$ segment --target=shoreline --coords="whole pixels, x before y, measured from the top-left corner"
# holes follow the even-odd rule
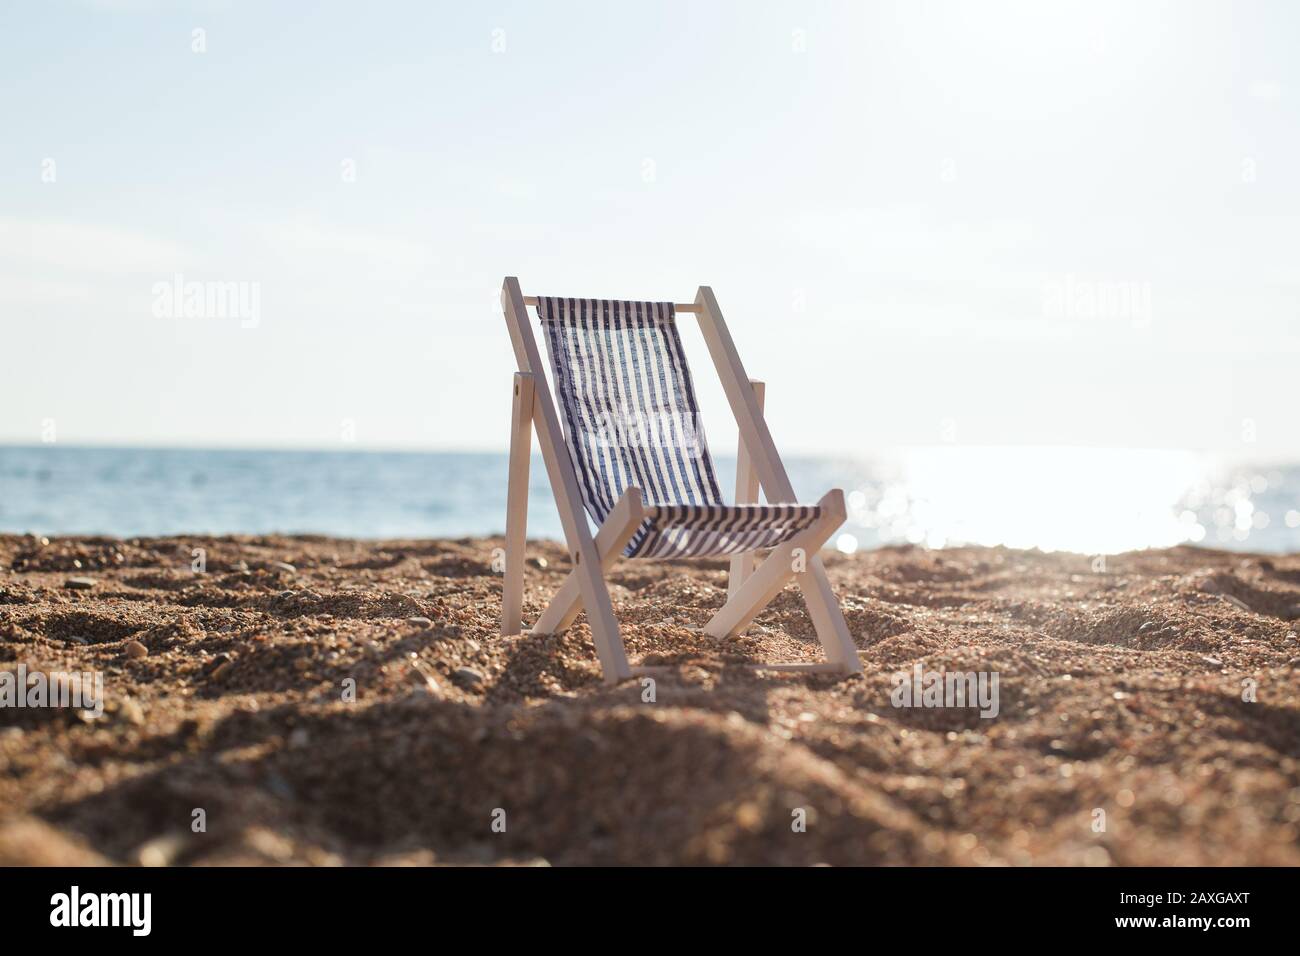
[[[285,864],[497,863],[1300,865],[1300,555],[1250,554],[1186,547],[1109,556],[1099,572],[1089,556],[989,548],[890,548],[824,558],[865,665],[861,678],[751,673],[742,663],[819,659],[820,651],[798,594],[789,587],[741,638],[719,643],[694,632],[725,599],[726,561],[622,562],[608,576],[630,657],[667,666],[649,702],[639,681],[605,688],[583,617],[568,635],[500,637],[500,577],[490,566],[502,538],[403,541],[254,535],[123,539],[0,535],[0,668],[102,674],[104,716],[89,720],[72,708],[0,707],[0,863]],[[524,621],[535,620],[568,568],[559,543],[529,542]],[[996,677],[997,708],[959,705],[947,692],[951,675]],[[927,704],[926,674],[940,674],[938,705]],[[896,706],[899,673],[907,676],[910,705]]]

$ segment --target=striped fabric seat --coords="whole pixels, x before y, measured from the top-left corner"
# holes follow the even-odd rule
[[[693,385],[677,329],[672,303],[661,303],[538,297],[538,311],[546,341],[569,454],[578,477],[585,507],[598,524],[603,523],[627,487],[641,488],[648,516],[623,552],[629,557],[662,558],[728,555],[775,547],[815,523],[821,512],[817,506],[791,504],[727,505],[723,502],[705,439]]]

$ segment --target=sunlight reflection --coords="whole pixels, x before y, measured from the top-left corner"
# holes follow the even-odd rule
[[[1196,493],[1214,498],[1214,491],[1196,484],[1205,474],[1204,463],[1194,454],[1172,451],[1047,447],[940,447],[908,450],[901,459],[896,480],[884,481],[879,487],[858,489],[849,495],[852,523],[875,530],[882,544],[907,542],[933,547],[960,544],[998,545],[1099,554],[1201,541],[1208,535],[1197,508]],[[1249,479],[1209,502],[1216,525],[1234,534],[1266,526],[1268,517],[1257,514],[1250,497],[1253,485]]]

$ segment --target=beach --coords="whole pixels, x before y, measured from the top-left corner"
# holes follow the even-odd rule
[[[726,561],[622,562],[608,576],[631,659],[663,667],[653,681],[605,686],[583,617],[565,636],[499,636],[501,538],[372,541],[319,537],[0,538],[0,671],[102,676],[102,715],[71,707],[0,707],[0,864],[505,864],[1300,865],[1300,558],[1181,547],[1105,557],[987,548],[892,547],[824,558],[862,657],[862,676],[755,673],[752,662],[817,661],[821,653],[796,588],[787,588],[741,637],[719,642],[698,632],[726,597]],[[535,621],[570,566],[559,543],[529,542],[524,621]],[[930,674],[978,676],[997,699],[926,706]]]

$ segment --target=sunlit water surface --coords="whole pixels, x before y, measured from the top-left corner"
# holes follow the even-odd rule
[[[945,446],[909,449],[873,458],[793,459],[786,461],[795,489],[810,502],[834,485],[845,489],[851,515],[834,543],[844,552],[907,542],[933,547],[972,543],[1100,554],[1183,543],[1255,551],[1300,551],[1300,465],[1226,466],[1183,452],[1074,448]],[[0,530],[17,533],[143,535],[298,532],[360,537],[455,537],[501,533],[504,525],[506,457],[498,454],[327,452],[77,448],[54,446],[0,447]],[[540,457],[534,458],[530,495],[530,537],[562,537]],[[734,460],[718,459],[719,477],[728,494],[734,486]]]

